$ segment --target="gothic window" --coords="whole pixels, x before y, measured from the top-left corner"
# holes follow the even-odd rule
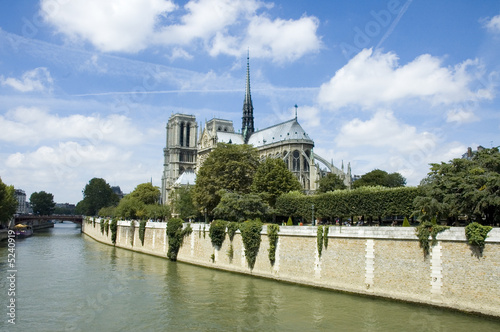
[[[185,146],[188,147],[189,147],[190,137],[190,125],[188,122],[186,125],[186,142]]]
[[[299,172],[301,168],[300,161],[300,156],[301,156],[299,151],[298,150],[294,150],[296,151],[293,151],[292,158],[293,171],[295,172]]]

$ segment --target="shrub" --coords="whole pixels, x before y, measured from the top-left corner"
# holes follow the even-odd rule
[[[104,225],[105,227],[104,223],[104,220],[102,219],[101,218],[100,227],[101,234],[104,234]]]
[[[245,254],[248,265],[253,270],[260,245],[261,239],[262,222],[257,219],[253,221],[247,221],[243,223],[240,227],[241,234],[245,250]]]
[[[416,227],[416,234],[418,238],[420,243],[420,247],[422,248],[424,253],[424,258],[430,253],[430,248],[437,243],[436,235],[442,232],[450,227],[446,226],[441,226],[434,223],[430,221],[422,221],[419,226]],[[429,245],[429,236],[433,239]]]
[[[230,240],[232,243],[235,234],[236,232],[239,228],[239,223],[235,222],[229,222],[227,226],[227,232]]]
[[[111,238],[112,244],[114,245],[116,244],[117,232],[117,221],[116,219],[112,219],[111,224],[110,222]]]
[[[276,249],[278,238],[279,226],[275,224],[271,224],[267,226],[267,233],[269,241],[269,254],[268,256],[270,261],[273,266],[276,259],[275,253],[276,255]]]
[[[322,227],[321,225],[317,227],[317,242],[318,256],[320,257],[322,253],[323,245],[323,225]]]
[[[139,237],[142,245],[144,245],[145,232],[146,226],[147,221],[145,220],[141,220],[139,224]]]
[[[293,226],[293,222],[291,216],[288,218],[287,225],[288,226]]]
[[[405,217],[403,221],[403,225],[401,226],[405,227],[409,227],[411,226],[406,216]]]
[[[183,242],[184,237],[192,233],[192,228],[188,223],[187,228],[183,229],[183,220],[179,218],[171,218],[167,223],[166,233],[168,238],[168,242],[169,248],[168,247],[167,257],[172,261],[176,261],[178,252]]]
[[[211,239],[212,245],[216,247],[216,248],[220,248],[225,238],[225,237],[227,222],[222,220],[215,220],[211,223],[209,231],[209,235]]]
[[[106,234],[107,237],[109,235],[110,221],[109,219],[106,219],[104,223]]]
[[[481,255],[485,245],[485,240],[489,232],[493,228],[490,226],[484,226],[474,221],[465,227],[465,233],[468,243],[472,246],[477,248]]]
[[[129,230],[130,238],[130,245],[132,246],[134,245],[135,229],[135,221],[133,220],[131,221],[130,222],[130,226]]]
[[[323,235],[324,240],[324,244],[325,250],[328,246],[328,238],[329,228],[328,226],[324,226],[324,237]]]

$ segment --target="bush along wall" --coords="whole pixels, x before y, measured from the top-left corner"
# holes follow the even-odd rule
[[[110,222],[111,238],[112,244],[114,245],[116,244],[117,232],[117,221],[116,219],[112,219],[111,224]]]
[[[179,218],[171,218],[167,223],[166,232],[168,239],[168,248],[167,257],[172,261],[177,261],[177,255],[179,250],[182,245],[184,237],[189,235],[192,231],[192,227],[188,224],[186,228],[183,229],[183,220]]]
[[[420,243],[420,247],[423,249],[424,257],[428,256],[430,252],[430,248],[436,244],[437,240],[436,238],[438,234],[451,227],[437,225],[435,218],[434,221],[425,221],[421,222],[419,226],[416,227],[416,234],[418,238]],[[429,237],[431,237],[431,241],[429,243]]]
[[[259,219],[251,221],[247,221],[240,225],[240,229],[243,243],[245,251],[245,255],[249,268],[253,269],[260,246],[261,240],[262,223]]]
[[[230,245],[227,254],[230,260],[231,261],[232,261],[234,254],[233,243],[232,243],[237,230],[239,229],[239,223],[235,222],[229,222],[227,226],[227,231],[230,242]]]
[[[213,220],[210,226],[209,233],[209,237],[210,235],[212,245],[217,249],[220,249],[225,239],[226,229],[228,222],[223,220]]]
[[[146,226],[147,221],[145,220],[141,220],[139,224],[139,238],[141,242],[142,246],[144,246],[144,242]]]
[[[477,257],[481,256],[485,246],[485,240],[489,232],[493,228],[490,226],[484,226],[474,221],[465,227],[465,233],[468,243],[472,247],[474,251],[477,251]]]
[[[276,258],[276,250],[279,234],[278,236],[279,230],[279,226],[275,224],[271,224],[267,226],[267,233],[269,241],[269,247],[268,252],[269,250],[269,254],[268,256],[272,266],[273,265],[274,265]]]

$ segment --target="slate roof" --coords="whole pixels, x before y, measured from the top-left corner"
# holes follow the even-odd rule
[[[223,143],[227,143],[231,142],[233,144],[244,144],[243,136],[241,134],[225,132],[218,131],[217,134],[217,142]]]
[[[256,147],[260,147],[269,144],[290,140],[304,140],[309,141],[309,143],[313,144],[312,140],[300,125],[295,118],[293,119],[258,131],[257,131],[252,134],[249,139],[248,143]]]

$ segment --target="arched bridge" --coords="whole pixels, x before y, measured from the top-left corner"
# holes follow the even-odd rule
[[[48,215],[44,216],[30,215],[19,215],[14,217],[15,224],[17,224],[22,223],[28,221],[32,221],[31,222],[36,220],[43,221],[55,220],[64,221],[70,221],[72,222],[81,224],[83,221],[83,216],[79,215]]]

